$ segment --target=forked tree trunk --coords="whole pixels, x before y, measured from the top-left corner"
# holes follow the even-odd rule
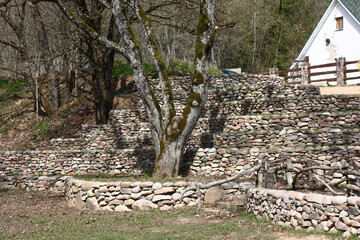
[[[59,7],[67,16],[72,21],[90,36],[108,48],[112,48],[127,59],[133,71],[135,82],[142,98],[151,128],[153,141],[156,154],[156,161],[153,176],[158,177],[174,177],[178,175],[183,153],[187,142],[204,108],[207,97],[209,82],[209,70],[210,54],[218,28],[215,28],[214,21],[215,6],[216,0],[201,0],[199,10],[199,18],[194,62],[195,68],[191,81],[191,86],[187,100],[182,113],[176,114],[172,87],[166,71],[165,64],[153,34],[150,19],[142,8],[140,2],[135,0],[112,0],[110,5],[108,1],[99,1],[112,11],[124,48],[110,40],[101,36],[92,28],[71,13],[65,5],[66,0],[56,0]],[[142,36],[145,36],[147,49],[153,59],[159,76],[159,79],[157,84],[161,86],[161,101],[157,98],[150,81],[147,77],[145,71],[141,47],[131,26],[131,16],[133,13],[128,12],[134,10],[137,17],[142,27]],[[163,103],[161,107],[160,102]]]

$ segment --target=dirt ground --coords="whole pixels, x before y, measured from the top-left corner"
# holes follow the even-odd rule
[[[360,96],[360,86],[343,86],[339,87],[335,86],[330,86],[332,87],[320,87],[321,94],[324,95],[342,94],[350,95],[354,95],[359,94]]]
[[[0,239],[88,239],[90,233],[90,239],[104,239],[103,235],[98,236],[99,230],[94,230],[95,223],[100,226],[100,232],[104,230],[103,226],[107,227],[109,231],[113,230],[123,232],[120,239],[140,239],[131,235],[125,235],[137,232],[149,231],[152,234],[164,233],[168,232],[170,228],[164,220],[167,213],[145,212],[133,212],[128,214],[100,211],[97,212],[84,210],[84,211],[77,210],[68,206],[64,196],[51,194],[20,191],[0,191]],[[227,224],[229,229],[225,236],[214,236],[210,239],[269,239],[292,240],[302,239],[309,240],[322,240],[331,239],[321,235],[298,235],[293,232],[288,231],[266,222],[259,222],[255,219],[252,220],[248,217],[240,217],[235,215],[229,218],[210,217],[204,213],[190,213],[176,212],[168,212],[169,222],[176,222],[181,232],[191,231],[187,229],[191,225],[199,225],[200,228],[208,228],[216,233],[219,226]],[[191,237],[191,239],[206,239],[201,234],[196,237]],[[74,231],[74,235],[70,234],[70,238],[65,231]],[[119,218],[124,225],[121,226],[120,222],[113,222]],[[249,235],[240,235],[247,230]],[[161,239],[171,239],[162,235]],[[119,238],[107,237],[105,239],[117,239]],[[75,230],[68,226],[75,225]],[[173,235],[178,239],[179,235]]]

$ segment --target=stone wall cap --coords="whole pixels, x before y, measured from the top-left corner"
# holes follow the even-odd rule
[[[333,196],[331,203],[334,205],[341,205],[347,202],[348,198],[347,200],[347,197],[343,196],[335,196],[334,198]]]
[[[360,201],[360,197],[349,197],[348,200],[348,204],[351,205],[355,206],[359,205]]]
[[[310,193],[312,194],[306,194],[303,199],[309,201],[307,202],[312,202],[316,203],[323,204],[324,199],[324,195],[320,194],[316,194]]]
[[[269,191],[268,194],[269,196],[273,196],[275,198],[282,198],[285,194],[287,191],[283,190],[272,190],[274,191]]]

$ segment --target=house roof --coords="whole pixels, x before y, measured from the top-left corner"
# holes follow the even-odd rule
[[[360,20],[360,1],[358,0],[341,0],[341,1],[344,5],[353,15],[359,22]]]
[[[297,58],[297,60],[303,60],[307,51],[317,36],[320,30],[324,24],[326,20],[330,15],[330,14],[335,7],[338,3],[343,6],[356,21],[360,24],[360,1],[358,0],[333,0],[330,4],[328,8],[318,23],[312,34],[308,40],[300,53]]]

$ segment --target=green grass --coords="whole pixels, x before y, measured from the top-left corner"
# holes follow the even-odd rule
[[[50,138],[49,134],[51,130],[51,125],[50,123],[51,119],[47,117],[42,119],[31,128],[32,134],[35,135],[33,136],[38,135],[42,137],[48,137]]]
[[[222,218],[214,216],[196,208],[185,208],[164,212],[158,210],[144,211],[135,211],[128,213],[122,213],[102,211],[77,210],[68,206],[63,196],[40,192],[10,191],[0,193],[0,200],[2,204],[0,210],[0,239],[128,239],[179,239],[183,240],[192,239],[262,239],[266,240],[275,239],[303,239],[310,235],[323,235],[322,239],[340,239],[340,233],[336,235],[302,231],[296,231],[292,228],[276,225],[264,218],[258,218],[250,214],[245,213],[242,209],[233,210],[230,217]]]
[[[18,98],[21,96],[19,96],[22,91],[27,84],[25,81],[16,80],[12,81],[11,81],[7,79],[0,79],[0,104],[4,102],[8,99]]]
[[[188,240],[205,239],[256,239],[271,240],[279,239],[279,235],[285,237],[290,234],[300,239],[311,234],[304,231],[295,232],[293,229],[276,226],[263,219],[258,219],[251,215],[245,213],[241,213],[237,216],[229,219],[211,219],[207,220],[197,214],[197,210],[188,208],[179,210],[167,212],[154,211],[125,214],[117,213],[96,213],[92,216],[41,217],[41,216],[30,219],[26,218],[17,218],[13,220],[20,225],[31,220],[36,227],[35,230],[19,235],[11,236],[0,232],[0,235],[5,239],[109,239],[146,239],[150,240],[173,239]],[[334,239],[339,238],[339,235],[327,235],[327,237]]]

